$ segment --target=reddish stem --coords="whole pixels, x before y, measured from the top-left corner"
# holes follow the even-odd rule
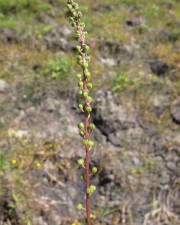
[[[91,225],[90,214],[90,194],[88,194],[88,192],[90,185],[90,147],[86,145],[85,149],[86,153],[85,158],[85,171],[86,189],[86,223],[87,225]],[[84,135],[84,139],[88,140],[90,136],[90,133],[88,129],[90,122],[90,115],[88,112],[84,112],[84,117],[85,115],[84,122],[84,129],[85,133]],[[87,83],[88,82],[85,76],[85,72],[83,68],[83,90],[84,92],[88,92]],[[84,43],[85,45],[85,41],[83,37],[83,31],[80,27],[79,29],[80,35],[80,45],[82,50]],[[82,52],[82,61],[84,65],[86,62],[86,53]],[[85,109],[88,104],[88,102],[86,98],[84,98],[85,104],[84,102]]]
[[[85,169],[86,185],[86,215],[87,225],[90,225],[91,221],[90,223],[90,197],[87,190],[89,189],[90,185],[90,150],[88,146],[86,148],[86,154],[85,165]],[[89,123],[89,119],[86,115],[85,120],[85,135],[88,140],[89,135],[88,128],[87,130]]]

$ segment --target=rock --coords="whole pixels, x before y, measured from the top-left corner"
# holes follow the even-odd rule
[[[72,46],[70,46],[67,40],[67,38],[71,33],[71,31],[66,27],[58,27],[60,26],[56,27],[53,30],[46,33],[45,32],[44,39],[44,40],[46,44],[48,49],[57,50],[67,51],[68,50],[72,48]]]
[[[134,144],[140,142],[141,142],[141,137],[143,133],[142,129],[140,128],[130,128],[130,129],[118,131],[114,133],[111,133],[108,137],[108,139],[113,145],[118,146],[123,146],[128,143]]]
[[[127,45],[128,46],[122,46],[119,42],[105,41],[104,42],[100,42],[99,48],[100,54],[100,58],[101,58],[106,62],[105,60],[111,64],[113,64],[114,65],[116,61],[116,64],[121,64],[122,62],[126,62],[131,60],[133,56],[133,52],[131,47]],[[115,62],[111,61],[114,60]]]
[[[96,100],[94,104],[93,119],[96,126],[107,138],[111,143],[118,146],[125,137],[130,138],[129,140],[131,140],[131,138],[135,139],[140,138],[141,134],[141,130],[138,125],[136,119],[136,113],[134,112],[130,112],[127,108],[126,106],[119,104],[115,101],[115,97],[113,96],[111,92],[107,92],[99,91],[97,94]]]
[[[180,100],[177,100],[173,102],[170,110],[171,111],[171,115],[174,122],[178,124],[180,124]]]
[[[144,25],[145,24],[145,20],[143,18],[139,17],[138,18],[130,19],[126,21],[126,23],[127,25],[132,27],[137,26]]]
[[[104,186],[112,182],[114,182],[115,178],[114,173],[113,175],[112,171],[107,170],[103,170],[100,175],[99,178],[99,184],[100,186]]]
[[[114,60],[116,59],[110,58],[100,58],[102,64],[106,65],[107,66],[116,66],[117,64],[118,63]]]
[[[163,76],[167,74],[170,70],[171,68],[172,70],[172,66],[168,65],[165,63],[159,60],[151,60],[149,63],[151,70],[153,73],[159,76]]]
[[[0,79],[0,93],[3,93],[7,91],[9,87],[9,84],[4,80]]]
[[[163,113],[164,112],[167,110],[169,110],[170,98],[170,96],[166,95],[157,95],[153,96],[152,100],[153,112],[155,113],[157,117],[160,117]]]

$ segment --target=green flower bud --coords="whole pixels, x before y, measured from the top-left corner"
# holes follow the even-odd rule
[[[88,113],[92,112],[92,107],[91,106],[87,106],[86,109],[86,110]]]
[[[78,203],[76,207],[78,210],[82,210],[83,209],[83,205],[80,203]]]
[[[70,22],[75,22],[73,17],[71,17],[69,18]]]
[[[90,195],[92,195],[96,190],[96,186],[94,185],[89,185],[91,186],[87,189],[87,193]]]
[[[76,46],[77,51],[80,53],[81,53],[81,46],[77,45],[79,46]]]
[[[84,137],[84,131],[80,131],[79,134],[81,137]]]
[[[78,18],[81,18],[82,16],[82,14],[79,10],[78,14]]]
[[[82,112],[83,110],[83,105],[81,104],[79,104],[79,108]]]
[[[81,89],[79,92],[80,97],[81,96],[83,96],[83,91]]]
[[[81,81],[79,81],[78,86],[81,88],[83,88],[83,82]]]
[[[81,24],[80,22],[80,26],[82,27],[83,30],[85,27],[85,23],[83,22]]]
[[[84,129],[84,125],[81,121],[81,124],[80,122],[78,126],[79,128],[80,129]]]
[[[90,62],[91,58],[92,57],[88,56],[86,58],[88,65]]]
[[[90,123],[88,128],[91,130],[94,130],[95,129],[95,125],[92,123]]]
[[[83,144],[86,148],[87,145],[88,148],[88,141],[90,140],[85,139],[87,140],[83,140]]]
[[[88,102],[91,102],[92,100],[91,96],[87,96],[86,99]]]
[[[76,38],[80,38],[80,32],[78,30],[76,33]]]
[[[79,9],[79,5],[78,4],[74,2],[73,5],[74,9],[78,10]]]
[[[95,174],[97,173],[97,167],[93,167],[92,169],[92,173]]]
[[[90,148],[94,147],[94,142],[91,140],[89,140],[88,144]]]
[[[82,59],[81,55],[78,55],[77,58],[77,63],[80,65],[82,65]]]
[[[79,72],[76,76],[78,80],[81,80],[82,78],[82,76]]]
[[[71,4],[67,4],[68,9],[71,10],[72,9],[72,5]]]
[[[87,80],[88,78],[88,81],[91,77],[91,75],[87,68],[85,70],[85,76]]]
[[[87,62],[83,64],[83,66],[85,69],[88,68],[89,64]]]
[[[93,88],[93,84],[92,83],[88,83],[87,85],[88,89],[92,90],[91,89]]]
[[[79,159],[78,161],[78,165],[81,167],[85,166],[84,165],[84,159]]]
[[[88,92],[83,92],[83,97],[86,98],[88,97]]]
[[[84,37],[89,33],[86,31],[83,32]]]
[[[91,52],[90,51],[90,48],[87,44],[85,47],[86,54],[87,53]]]
[[[94,146],[94,142],[91,140],[85,139],[87,140],[83,140],[83,142],[84,146],[92,148]]]

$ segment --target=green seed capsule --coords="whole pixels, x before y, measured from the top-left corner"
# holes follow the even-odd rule
[[[80,32],[76,32],[76,38],[79,39],[80,37]]]
[[[89,64],[87,62],[83,64],[83,66],[85,69],[88,68]]]
[[[94,185],[89,185],[91,186],[87,189],[87,193],[90,195],[92,195],[96,190],[96,186]]]
[[[88,83],[87,85],[88,89],[92,90],[91,89],[93,88],[93,84],[92,83]]]
[[[86,98],[88,97],[88,92],[83,92],[83,97]]]
[[[83,205],[80,203],[78,203],[76,207],[78,210],[82,210],[83,209]]]
[[[97,167],[93,167],[92,169],[92,173],[95,174],[97,173]]]
[[[92,112],[92,107],[91,106],[87,106],[86,109],[86,110],[88,113]]]
[[[83,140],[83,144],[85,147],[88,146],[88,141],[90,140]]]
[[[81,88],[83,88],[83,82],[81,81],[79,81],[78,86]]]
[[[92,123],[90,123],[88,128],[91,130],[94,130],[95,129],[95,125]]]
[[[79,104],[79,108],[82,112],[83,110],[83,105],[81,104]]]
[[[86,58],[88,65],[90,62],[91,58],[92,57],[88,56]]]
[[[92,101],[92,97],[91,96],[87,96],[86,99],[89,103]]]
[[[80,23],[80,25],[82,28],[83,30],[85,27],[85,23],[81,22],[83,23]]]
[[[79,54],[77,57],[77,63],[80,65],[82,65],[82,58]]]
[[[67,4],[68,9],[71,10],[72,9],[72,5],[71,4]]]
[[[76,76],[78,80],[81,80],[82,78],[82,76],[79,72]]]
[[[77,51],[80,53],[81,53],[81,46],[77,45],[79,46],[76,46]]]
[[[90,148],[94,147],[94,143],[91,139],[90,141],[89,139],[88,144]]]
[[[87,44],[85,47],[86,53],[89,53],[90,52],[90,48]]]
[[[79,92],[80,97],[81,96],[83,96],[83,91],[81,89]]]
[[[84,128],[84,124],[82,123],[83,122],[79,123],[78,127],[80,128],[78,129],[83,129]]]
[[[91,77],[91,75],[89,71],[87,70],[89,69],[85,69],[85,76],[87,80],[88,78],[88,81]]]
[[[81,167],[85,166],[84,165],[84,158],[83,160],[82,158],[78,160],[78,165]]]
[[[79,134],[81,137],[84,137],[84,132],[82,131],[80,131]]]

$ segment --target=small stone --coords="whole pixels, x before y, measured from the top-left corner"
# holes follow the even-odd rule
[[[153,73],[159,76],[163,76],[167,74],[169,73],[167,72],[169,72],[171,68],[170,65],[168,65],[165,63],[159,60],[153,60],[149,62],[150,67]]]

